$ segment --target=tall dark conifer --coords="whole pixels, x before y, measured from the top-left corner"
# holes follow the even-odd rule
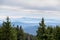
[[[19,32],[20,36],[20,40],[24,40],[24,32],[22,28],[22,26],[20,26]]]
[[[46,26],[44,22],[44,18],[43,17],[41,23],[39,23],[39,26],[37,32],[37,36],[38,40],[46,40],[47,38],[47,37],[45,33],[46,27],[45,29]]]
[[[16,40],[16,37],[15,32],[11,26],[11,21],[10,23],[9,18],[8,16],[5,22],[4,21],[2,25],[3,33],[3,40]]]
[[[24,32],[21,25],[20,28],[17,24],[17,40],[24,40]]]
[[[60,27],[58,26],[57,25],[54,31],[54,36],[55,40],[60,40]]]
[[[47,40],[54,40],[54,37],[53,33],[54,31],[52,26],[48,26],[47,29],[47,33],[48,37]]]

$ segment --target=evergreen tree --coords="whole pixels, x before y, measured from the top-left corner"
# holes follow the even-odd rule
[[[20,29],[18,25],[17,24],[17,40],[24,40],[24,32],[22,28],[22,26],[20,26]]]
[[[39,27],[37,31],[37,36],[38,40],[46,40],[47,38],[46,31],[45,33],[46,29],[45,26],[46,28],[46,26],[44,22],[44,18],[43,17],[41,23],[39,23]]]
[[[20,33],[20,40],[24,40],[24,32],[21,25],[20,28],[19,33],[20,31],[19,35]]]
[[[2,27],[3,31],[2,29],[3,34],[2,32],[3,36],[2,40],[16,40],[16,37],[15,32],[12,28],[11,25],[11,21],[10,23],[9,18],[8,16],[5,22],[3,22]]]
[[[54,40],[54,36],[53,33],[54,32],[52,26],[48,26],[47,29],[47,33],[48,37],[47,40]]]
[[[3,34],[2,30],[4,29],[0,28],[0,40],[4,39],[3,38]]]
[[[16,29],[17,31],[17,40],[20,40],[19,29],[19,27],[18,24]]]
[[[60,40],[60,27],[58,26],[57,25],[55,29],[54,36],[55,40]]]

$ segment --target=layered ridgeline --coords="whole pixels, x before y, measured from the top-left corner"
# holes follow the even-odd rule
[[[17,25],[16,27],[15,24],[11,24],[11,23],[8,16],[5,21],[3,21],[2,25],[0,26],[0,40],[60,40],[60,26],[57,25],[57,26],[46,26],[46,24],[44,23],[44,18],[43,17],[41,21],[38,26],[36,26],[37,28],[35,29],[34,27],[33,29],[30,29],[29,28],[25,30],[31,30],[29,32],[31,31],[33,34],[35,34],[35,35],[29,34],[29,33],[27,33],[24,31],[23,25]],[[32,30],[35,29],[34,31],[36,32],[36,34]],[[31,27],[32,28],[32,26]],[[28,24],[27,25],[28,25]],[[36,31],[35,31],[36,30]]]
[[[10,18],[11,24],[12,26],[16,27],[17,25],[22,26],[22,27],[24,30],[24,32],[31,34],[36,35],[36,31],[39,25],[39,23],[41,20],[41,18],[29,18],[24,17],[20,18]],[[46,19],[45,17],[45,22],[46,26],[51,26],[51,24],[54,28],[55,25],[60,25],[59,20],[55,19]],[[4,19],[0,19],[0,25],[2,25],[2,22],[6,20]]]

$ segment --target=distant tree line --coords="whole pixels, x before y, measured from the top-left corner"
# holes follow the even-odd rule
[[[23,28],[21,28],[23,27],[18,25],[15,27],[11,26],[11,21],[10,23],[9,17],[7,17],[5,22],[4,20],[1,27],[0,25],[0,40],[60,40],[60,26],[54,26],[56,27],[50,26],[47,27],[44,22],[44,18],[42,18],[41,23],[40,21],[39,26],[36,32],[37,34],[36,35],[32,35],[24,32]]]

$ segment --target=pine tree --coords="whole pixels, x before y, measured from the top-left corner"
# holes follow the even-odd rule
[[[53,33],[54,32],[52,26],[48,26],[47,29],[47,33],[48,37],[47,40],[54,40],[54,36]]]
[[[17,24],[17,40],[24,40],[24,32],[22,28],[22,26],[20,26],[20,29],[18,25]]]
[[[19,35],[20,33],[20,40],[24,40],[24,32],[21,25],[20,28],[19,33],[20,31]]]
[[[9,18],[8,16],[5,22],[3,22],[2,27],[3,31],[2,29],[3,34],[3,38],[1,39],[6,40],[16,40],[15,30],[13,30],[13,28],[11,26],[11,21],[10,23]]]
[[[58,26],[57,25],[54,31],[54,36],[55,40],[60,40],[60,27]]]
[[[0,28],[0,40],[4,39],[3,38],[3,34],[1,26]]]
[[[44,18],[43,17],[41,23],[39,23],[39,27],[37,31],[37,36],[38,40],[46,40],[47,38],[46,31],[45,33],[46,29],[45,26],[46,28],[46,26],[44,22]]]
[[[17,40],[20,40],[19,29],[19,27],[18,24],[16,29],[17,31]]]

